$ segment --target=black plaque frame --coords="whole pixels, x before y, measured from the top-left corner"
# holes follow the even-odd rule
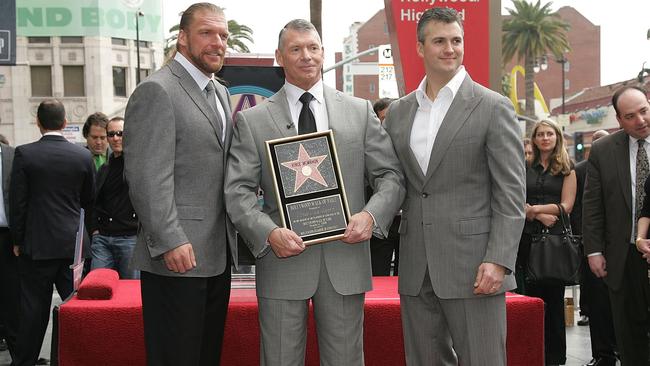
[[[302,238],[305,245],[311,245],[341,239],[350,220],[350,213],[341,173],[333,133],[330,129],[322,132],[318,132],[266,141],[267,155],[273,176],[275,192],[283,226],[296,232]],[[286,182],[282,181],[282,170],[286,176],[291,169],[281,165],[290,161],[289,159],[282,160],[278,153],[289,151],[281,149],[294,149],[300,145],[304,146],[314,142],[321,144],[324,140],[327,145],[327,156],[321,164],[327,163],[326,168],[332,168],[328,171],[334,175],[333,180],[335,187],[321,186],[317,190],[287,195],[285,191]],[[298,205],[309,206],[308,211],[331,212],[335,207],[337,211],[328,217],[320,218],[321,221],[331,219],[330,225],[318,229],[304,232],[296,231],[301,224],[291,218],[290,208]],[[314,209],[320,204],[327,209],[321,210]],[[294,153],[292,158],[298,161],[298,156]],[[298,172],[293,172],[295,182]],[[312,178],[304,178],[308,181]]]

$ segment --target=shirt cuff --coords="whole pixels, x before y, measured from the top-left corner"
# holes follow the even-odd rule
[[[598,255],[602,255],[602,252],[593,252],[595,253],[591,253],[587,255],[587,257],[598,256]]]
[[[378,238],[383,239],[387,238],[388,234],[389,233],[385,233],[378,227],[377,222],[374,216],[370,211],[364,210],[363,211],[363,212],[367,212],[371,217],[373,221],[373,236],[377,237]]]

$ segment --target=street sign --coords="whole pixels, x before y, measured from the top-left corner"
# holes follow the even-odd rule
[[[15,49],[16,35],[16,4],[15,0],[2,0],[0,3],[0,65],[15,65],[16,59]]]

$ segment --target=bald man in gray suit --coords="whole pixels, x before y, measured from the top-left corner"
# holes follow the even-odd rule
[[[462,20],[457,11],[447,8],[431,8],[423,14],[418,24],[418,54],[423,58],[426,75],[417,90],[391,104],[384,123],[404,169],[407,185],[407,196],[402,208],[399,286],[407,365],[506,365],[506,321],[504,292],[514,288],[515,284],[512,274],[519,240],[524,224],[525,193],[523,148],[519,129],[511,103],[504,97],[472,81],[462,64],[464,50]]]
[[[256,258],[256,278],[261,334],[261,359],[263,365],[291,366],[304,364],[309,300],[313,303],[318,336],[321,365],[363,366],[363,326],[364,294],[372,288],[369,242],[373,228],[385,235],[404,197],[403,176],[388,135],[381,128],[369,102],[345,95],[324,85],[321,79],[323,52],[319,36],[312,24],[304,20],[293,20],[281,30],[276,58],[285,71],[286,83],[280,91],[258,106],[238,113],[226,176],[226,200],[227,208],[235,226],[246,240],[252,253]],[[265,141],[305,133],[299,113],[313,114],[317,131],[332,130],[336,141],[341,172],[352,216],[343,239],[307,247],[295,232],[281,227],[278,203],[274,195],[274,181],[267,161]],[[364,201],[365,181],[370,182],[375,192],[368,202]],[[264,192],[264,208],[259,207],[256,194],[259,186]],[[310,100],[300,101],[306,94]]]

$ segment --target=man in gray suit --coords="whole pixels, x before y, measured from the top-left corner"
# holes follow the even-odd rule
[[[524,223],[525,190],[523,149],[518,126],[511,103],[505,98],[472,81],[462,65],[464,49],[462,19],[455,10],[447,8],[433,8],[424,12],[417,25],[417,53],[423,58],[426,75],[417,90],[391,104],[384,123],[391,138],[405,174],[407,185],[407,197],[402,207],[399,286],[407,365],[505,365],[506,320],[504,292],[515,287],[513,274],[517,247]]]
[[[230,150],[226,181],[226,203],[231,219],[256,258],[256,278],[261,334],[261,361],[263,365],[291,366],[304,364],[308,307],[310,298],[313,304],[318,336],[321,365],[363,365],[363,311],[365,292],[372,288],[369,243],[373,228],[385,236],[404,196],[403,177],[389,137],[381,128],[369,102],[345,95],[324,85],[321,79],[323,48],[318,34],[311,23],[304,20],[292,20],[281,30],[275,59],[284,68],[286,79],[284,87],[264,103],[237,114],[232,145]],[[265,141],[278,138],[332,129],[336,141],[341,172],[352,216],[342,240],[307,247],[295,232],[281,227],[278,203],[274,194],[274,183],[266,155]],[[368,202],[364,202],[364,183],[367,179],[375,192]],[[256,194],[259,186],[264,192],[264,206],[259,208]],[[303,124],[311,120],[314,124]]]
[[[234,230],[225,212],[223,189],[225,164],[232,134],[231,109],[227,90],[213,79],[213,74],[222,68],[228,34],[227,21],[221,8],[209,3],[198,3],[189,7],[182,15],[175,58],[139,85],[132,95],[126,108],[124,142],[125,175],[128,181],[131,200],[140,222],[132,263],[141,273],[141,279],[147,360],[149,365],[219,365],[226,312],[229,300],[231,263],[236,263]]]

